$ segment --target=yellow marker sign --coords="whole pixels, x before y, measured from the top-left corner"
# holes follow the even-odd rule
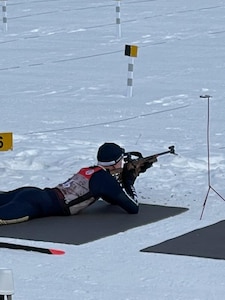
[[[0,133],[0,151],[5,151],[12,150],[13,148],[13,134],[10,132],[6,133]]]
[[[137,57],[138,47],[139,46],[131,45],[125,45],[125,56]]]

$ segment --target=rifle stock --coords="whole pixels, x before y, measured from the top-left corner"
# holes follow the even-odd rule
[[[167,148],[169,149],[169,150],[159,153],[145,157],[142,156],[140,152],[128,152],[125,157],[125,164],[128,170],[132,170],[133,168],[136,177],[139,176],[141,169],[142,166],[147,163],[152,164],[156,162],[157,162],[157,157],[160,156],[167,154],[172,154],[176,155],[174,146],[171,146]],[[110,173],[114,176],[118,178],[121,178],[121,173],[122,175],[123,168],[118,168],[110,171]],[[134,155],[137,157],[133,159],[132,159],[132,155]]]

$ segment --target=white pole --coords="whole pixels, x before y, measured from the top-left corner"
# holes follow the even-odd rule
[[[134,62],[134,57],[130,57],[130,62],[128,64],[128,71],[127,86],[127,97],[132,97],[133,87],[133,78]]]
[[[8,30],[7,19],[7,4],[6,6],[7,1],[5,0],[1,0],[3,1],[2,6],[3,22],[3,28],[5,32]]]
[[[120,11],[120,0],[117,0],[116,3],[116,17],[117,33],[117,37],[120,38],[121,38],[121,26]]]

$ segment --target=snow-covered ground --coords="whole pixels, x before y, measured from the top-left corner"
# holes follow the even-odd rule
[[[8,190],[27,185],[43,187],[52,187],[68,178],[81,167],[95,163],[97,147],[105,141],[117,142],[129,150],[136,150],[148,155],[167,150],[168,146],[175,145],[178,156],[162,156],[154,167],[137,179],[136,186],[141,203],[188,207],[189,211],[180,215],[86,244],[78,246],[30,241],[22,241],[27,244],[49,246],[65,250],[66,254],[60,257],[5,249],[0,250],[1,261],[0,266],[13,269],[15,288],[14,300],[59,300],[63,299],[100,300],[201,300],[224,299],[225,283],[225,262],[221,260],[143,253],[139,250],[196,229],[225,219],[225,203],[211,190],[209,194],[202,221],[200,217],[208,187],[207,166],[207,99],[201,99],[200,95],[211,95],[210,104],[210,153],[211,185],[225,197],[225,144],[224,140],[225,130],[224,114],[225,92],[224,70],[225,64],[225,3],[221,0],[139,0],[121,0],[121,38],[117,37],[116,16],[116,1],[96,0],[19,0],[7,2],[8,32],[1,26],[0,39],[1,54],[0,63],[1,88],[0,132],[12,131],[14,135],[14,151],[0,153],[0,190]],[[138,46],[138,57],[134,59],[134,76],[133,97],[127,97],[127,70],[129,59],[124,53],[125,44]],[[1,237],[0,241],[16,241]]]

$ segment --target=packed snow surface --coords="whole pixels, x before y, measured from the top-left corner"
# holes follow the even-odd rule
[[[116,7],[119,1],[93,0],[19,0],[7,2],[7,24],[1,24],[0,39],[1,111],[0,132],[13,132],[14,151],[0,152],[0,190],[6,191],[23,186],[53,187],[67,179],[80,168],[96,163],[96,149],[105,141],[118,143],[129,151],[136,150],[148,155],[167,150],[168,146],[175,145],[178,156],[168,155],[160,157],[153,167],[136,180],[136,189],[141,203],[186,207],[188,211],[179,215],[79,246],[0,238],[0,241],[22,242],[31,245],[63,249],[67,253],[62,256],[53,256],[30,252],[0,249],[1,262],[0,267],[13,269],[16,300],[75,300],[223,300],[225,290],[225,262],[221,260],[139,252],[144,248],[225,219],[225,203],[214,191],[210,189],[202,219],[200,218],[209,183],[208,169],[210,165],[210,183],[217,192],[225,197],[225,144],[224,139],[225,83],[224,79],[225,57],[225,3],[221,0],[139,0],[121,0],[121,38],[116,23]],[[125,45],[138,45],[138,54],[134,61],[132,98],[127,96],[127,82],[129,57],[124,55]],[[210,99],[199,97],[210,94]],[[207,132],[210,132],[210,139],[207,143]],[[210,149],[210,164],[208,154],[208,145]]]

